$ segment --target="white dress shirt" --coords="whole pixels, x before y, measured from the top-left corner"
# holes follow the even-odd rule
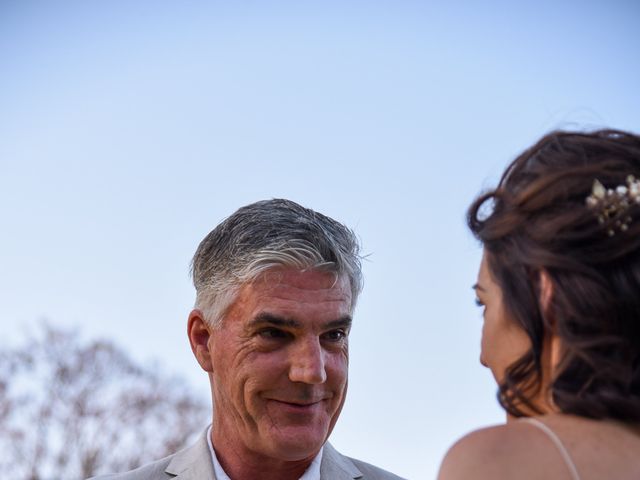
[[[215,474],[217,480],[231,480],[218,461],[215,451],[213,447],[211,437],[212,425],[210,425],[207,432],[207,439]],[[299,480],[320,480],[320,467],[323,450],[322,447],[319,452]]]

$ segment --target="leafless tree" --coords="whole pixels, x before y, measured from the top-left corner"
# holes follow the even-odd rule
[[[168,455],[181,447],[206,424],[208,411],[203,400],[194,396],[183,380],[163,374],[158,368],[138,366],[124,351],[109,341],[82,341],[76,333],[44,324],[22,346],[0,349],[0,469],[3,478],[31,480],[66,480],[83,479],[97,474],[130,469],[148,461]]]

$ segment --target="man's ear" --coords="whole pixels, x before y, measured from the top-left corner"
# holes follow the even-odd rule
[[[210,341],[212,329],[205,320],[202,311],[198,309],[193,309],[189,315],[187,329],[189,339],[192,351],[202,369],[210,373],[213,371],[213,367],[210,349]]]

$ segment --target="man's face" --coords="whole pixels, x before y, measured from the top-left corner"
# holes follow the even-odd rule
[[[348,371],[348,337],[351,321],[351,292],[348,279],[326,272],[280,269],[268,271],[254,282],[243,286],[219,327],[212,330],[209,345],[212,367],[211,377],[214,402],[213,443],[226,442],[239,453],[243,450],[283,461],[296,461],[314,457],[328,437],[335,424],[345,400]]]

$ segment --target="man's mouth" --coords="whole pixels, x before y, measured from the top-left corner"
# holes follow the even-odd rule
[[[305,406],[309,406],[320,403],[324,400],[323,398],[319,398],[319,399],[299,401],[299,400],[276,399],[270,399],[277,402],[294,406],[305,407]]]
[[[309,406],[313,405],[322,401],[322,400],[313,401],[307,402],[298,402],[292,401],[294,402],[281,400],[275,400],[284,403],[285,403],[290,405],[303,407],[305,406]]]
[[[299,401],[301,400],[276,399],[268,399],[273,402],[280,407],[294,412],[296,411],[301,412],[309,412],[322,405],[327,398],[319,398],[319,399]]]

